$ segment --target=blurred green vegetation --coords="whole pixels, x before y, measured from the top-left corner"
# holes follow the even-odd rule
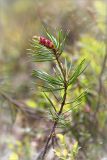
[[[43,27],[44,23],[48,27],[53,34],[57,33],[58,29],[62,28],[63,32],[68,34],[65,48],[63,56],[67,58],[72,63],[72,67],[85,58],[88,64],[87,68],[78,80],[78,81],[74,86],[73,92],[69,96],[70,101],[78,96],[88,88],[88,93],[80,100],[81,104],[72,112],[71,123],[61,130],[69,139],[70,144],[74,138],[80,147],[77,160],[101,160],[102,157],[106,156],[107,144],[106,146],[107,138],[107,129],[106,125],[107,121],[107,60],[103,66],[106,53],[106,21],[106,1],[102,0],[85,0],[81,1],[77,0],[56,0],[52,1],[48,0],[0,0],[0,93],[6,93],[6,95],[0,94],[0,133],[1,137],[0,144],[0,160],[33,160],[33,157],[37,157],[45,142],[45,140],[52,123],[48,116],[47,109],[49,105],[44,96],[37,87],[33,84],[34,80],[31,75],[33,69],[36,65],[41,69],[45,69],[50,72],[52,72],[53,63],[45,63],[41,65],[40,63],[33,64],[28,54],[32,38],[35,35],[45,35]],[[69,109],[72,105],[66,105],[65,111]]]

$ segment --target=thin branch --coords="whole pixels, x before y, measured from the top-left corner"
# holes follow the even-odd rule
[[[18,107],[19,107],[22,111],[24,106],[25,108],[25,105],[22,105],[24,104],[17,101],[12,98],[7,94],[3,92],[0,92],[0,95],[6,99],[13,104]]]
[[[106,66],[107,58],[107,52],[104,57],[101,71],[99,77],[99,82],[98,95],[98,99],[97,101],[96,112],[100,111],[99,110],[100,104],[102,91],[103,85],[103,80],[102,79],[104,71]]]
[[[39,111],[40,112],[42,112],[42,110],[35,108],[37,109],[30,109],[29,106],[28,107],[25,103],[21,102],[18,101],[9,96],[8,94],[0,91],[0,95],[5,99],[8,100],[11,104],[16,105],[14,106],[18,108],[16,109],[20,109],[24,114],[33,118],[33,119],[37,119],[44,118],[46,117],[38,116],[40,117],[35,116],[35,113]]]
[[[105,33],[106,31],[105,38],[105,55],[103,60],[102,65],[101,71],[99,77],[99,84],[98,93],[98,97],[97,101],[96,110],[95,114],[99,111],[101,98],[102,91],[103,85],[103,75],[106,67],[107,59],[107,28],[106,26],[106,30]],[[105,24],[107,27],[107,12],[106,15],[106,20]]]

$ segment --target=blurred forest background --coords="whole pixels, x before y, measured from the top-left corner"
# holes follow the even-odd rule
[[[0,160],[36,160],[40,153],[45,143],[46,137],[52,125],[51,121],[48,117],[47,107],[49,104],[45,99],[43,95],[37,87],[33,84],[34,80],[31,75],[33,69],[35,65],[48,71],[52,69],[53,64],[49,63],[43,63],[42,65],[38,63],[34,64],[28,55],[27,49],[30,48],[30,44],[33,36],[35,35],[39,36],[45,34],[43,27],[44,23],[51,31],[51,33],[56,33],[61,27],[64,33],[69,32],[66,42],[66,44],[63,56],[70,60],[74,65],[79,59],[79,61],[85,58],[89,64],[85,72],[81,76],[76,84],[75,91],[71,96],[76,97],[82,91],[88,88],[88,94],[82,99],[82,103],[78,107],[78,109],[73,112],[71,125],[67,126],[62,129],[66,136],[67,142],[71,143],[74,139],[78,141],[80,147],[77,159],[80,160],[107,160],[107,82],[107,57],[106,40],[107,36],[106,31],[106,18],[107,20],[106,10],[107,0],[30,0],[0,0]],[[57,160],[59,157],[54,157],[50,148],[47,160]]]

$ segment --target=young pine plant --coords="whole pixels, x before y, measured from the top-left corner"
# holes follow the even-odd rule
[[[41,37],[34,36],[32,42],[31,54],[34,62],[41,62],[52,61],[55,63],[52,74],[49,74],[44,71],[36,69],[33,72],[33,76],[39,79],[40,80],[37,85],[37,86],[41,87],[42,90],[46,98],[49,102],[50,103],[50,107],[48,108],[51,115],[51,119],[53,120],[53,125],[47,138],[41,158],[42,160],[45,159],[45,156],[48,149],[51,144],[56,141],[56,128],[58,128],[58,126],[64,126],[69,125],[69,120],[66,119],[68,118],[70,113],[71,116],[71,112],[74,107],[71,104],[76,103],[75,107],[76,106],[78,105],[78,100],[79,100],[83,97],[85,92],[81,93],[79,96],[72,100],[70,100],[68,96],[72,89],[78,79],[80,75],[84,70],[86,68],[84,64],[86,60],[83,60],[80,64],[76,66],[74,70],[72,70],[72,66],[65,58],[65,63],[63,58],[62,55],[64,49],[66,37],[67,36],[62,33],[61,29],[58,33],[57,39],[46,30],[47,38],[40,36]],[[50,92],[56,100],[58,104],[54,103],[53,99],[51,99],[48,92]],[[69,108],[65,109],[67,104],[70,104],[70,108],[68,109]]]

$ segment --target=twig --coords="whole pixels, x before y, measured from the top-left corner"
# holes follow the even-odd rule
[[[24,103],[22,103],[16,100],[11,97],[6,93],[0,91],[0,95],[7,100],[12,104],[16,106],[14,107],[18,107],[16,108],[19,109],[25,114],[33,118],[34,119],[38,119],[36,115],[35,117],[35,114],[37,111],[42,112],[42,110],[37,110],[37,107],[36,110],[28,108],[30,107],[28,106]],[[46,118],[44,117],[39,117],[39,119],[42,118]]]
[[[103,61],[102,68],[101,72],[99,76],[99,82],[98,95],[98,99],[97,101],[96,112],[100,111],[99,110],[99,109],[101,98],[102,91],[103,85],[102,77],[106,66],[107,58],[107,53],[106,53]]]
[[[21,107],[25,107],[23,104],[17,101],[12,98],[7,94],[3,92],[0,92],[0,95],[6,99],[13,104],[21,109],[23,108]]]
[[[64,93],[63,100],[61,104],[60,109],[58,113],[58,117],[56,121],[54,123],[49,135],[47,140],[46,143],[45,148],[44,146],[44,151],[42,156],[42,160],[44,160],[48,147],[50,141],[54,135],[55,131],[57,125],[59,120],[59,116],[60,116],[63,110],[63,108],[65,104],[67,93],[67,86],[66,75],[63,69],[60,61],[58,55],[57,57],[57,52],[54,48],[54,54],[56,58],[56,60],[62,73],[64,81]]]
[[[37,160],[41,160],[42,155],[44,150],[42,149],[36,159]],[[49,146],[48,144],[48,148],[49,150],[52,145],[52,142]]]
[[[106,67],[107,59],[107,28],[106,26],[106,30],[105,41],[105,55],[103,60],[102,65],[101,71],[99,77],[99,83],[98,94],[98,98],[96,108],[96,110],[95,115],[99,110],[100,105],[102,90],[103,86],[103,82],[102,78]],[[107,27],[107,12],[106,15],[106,24],[105,24]]]

